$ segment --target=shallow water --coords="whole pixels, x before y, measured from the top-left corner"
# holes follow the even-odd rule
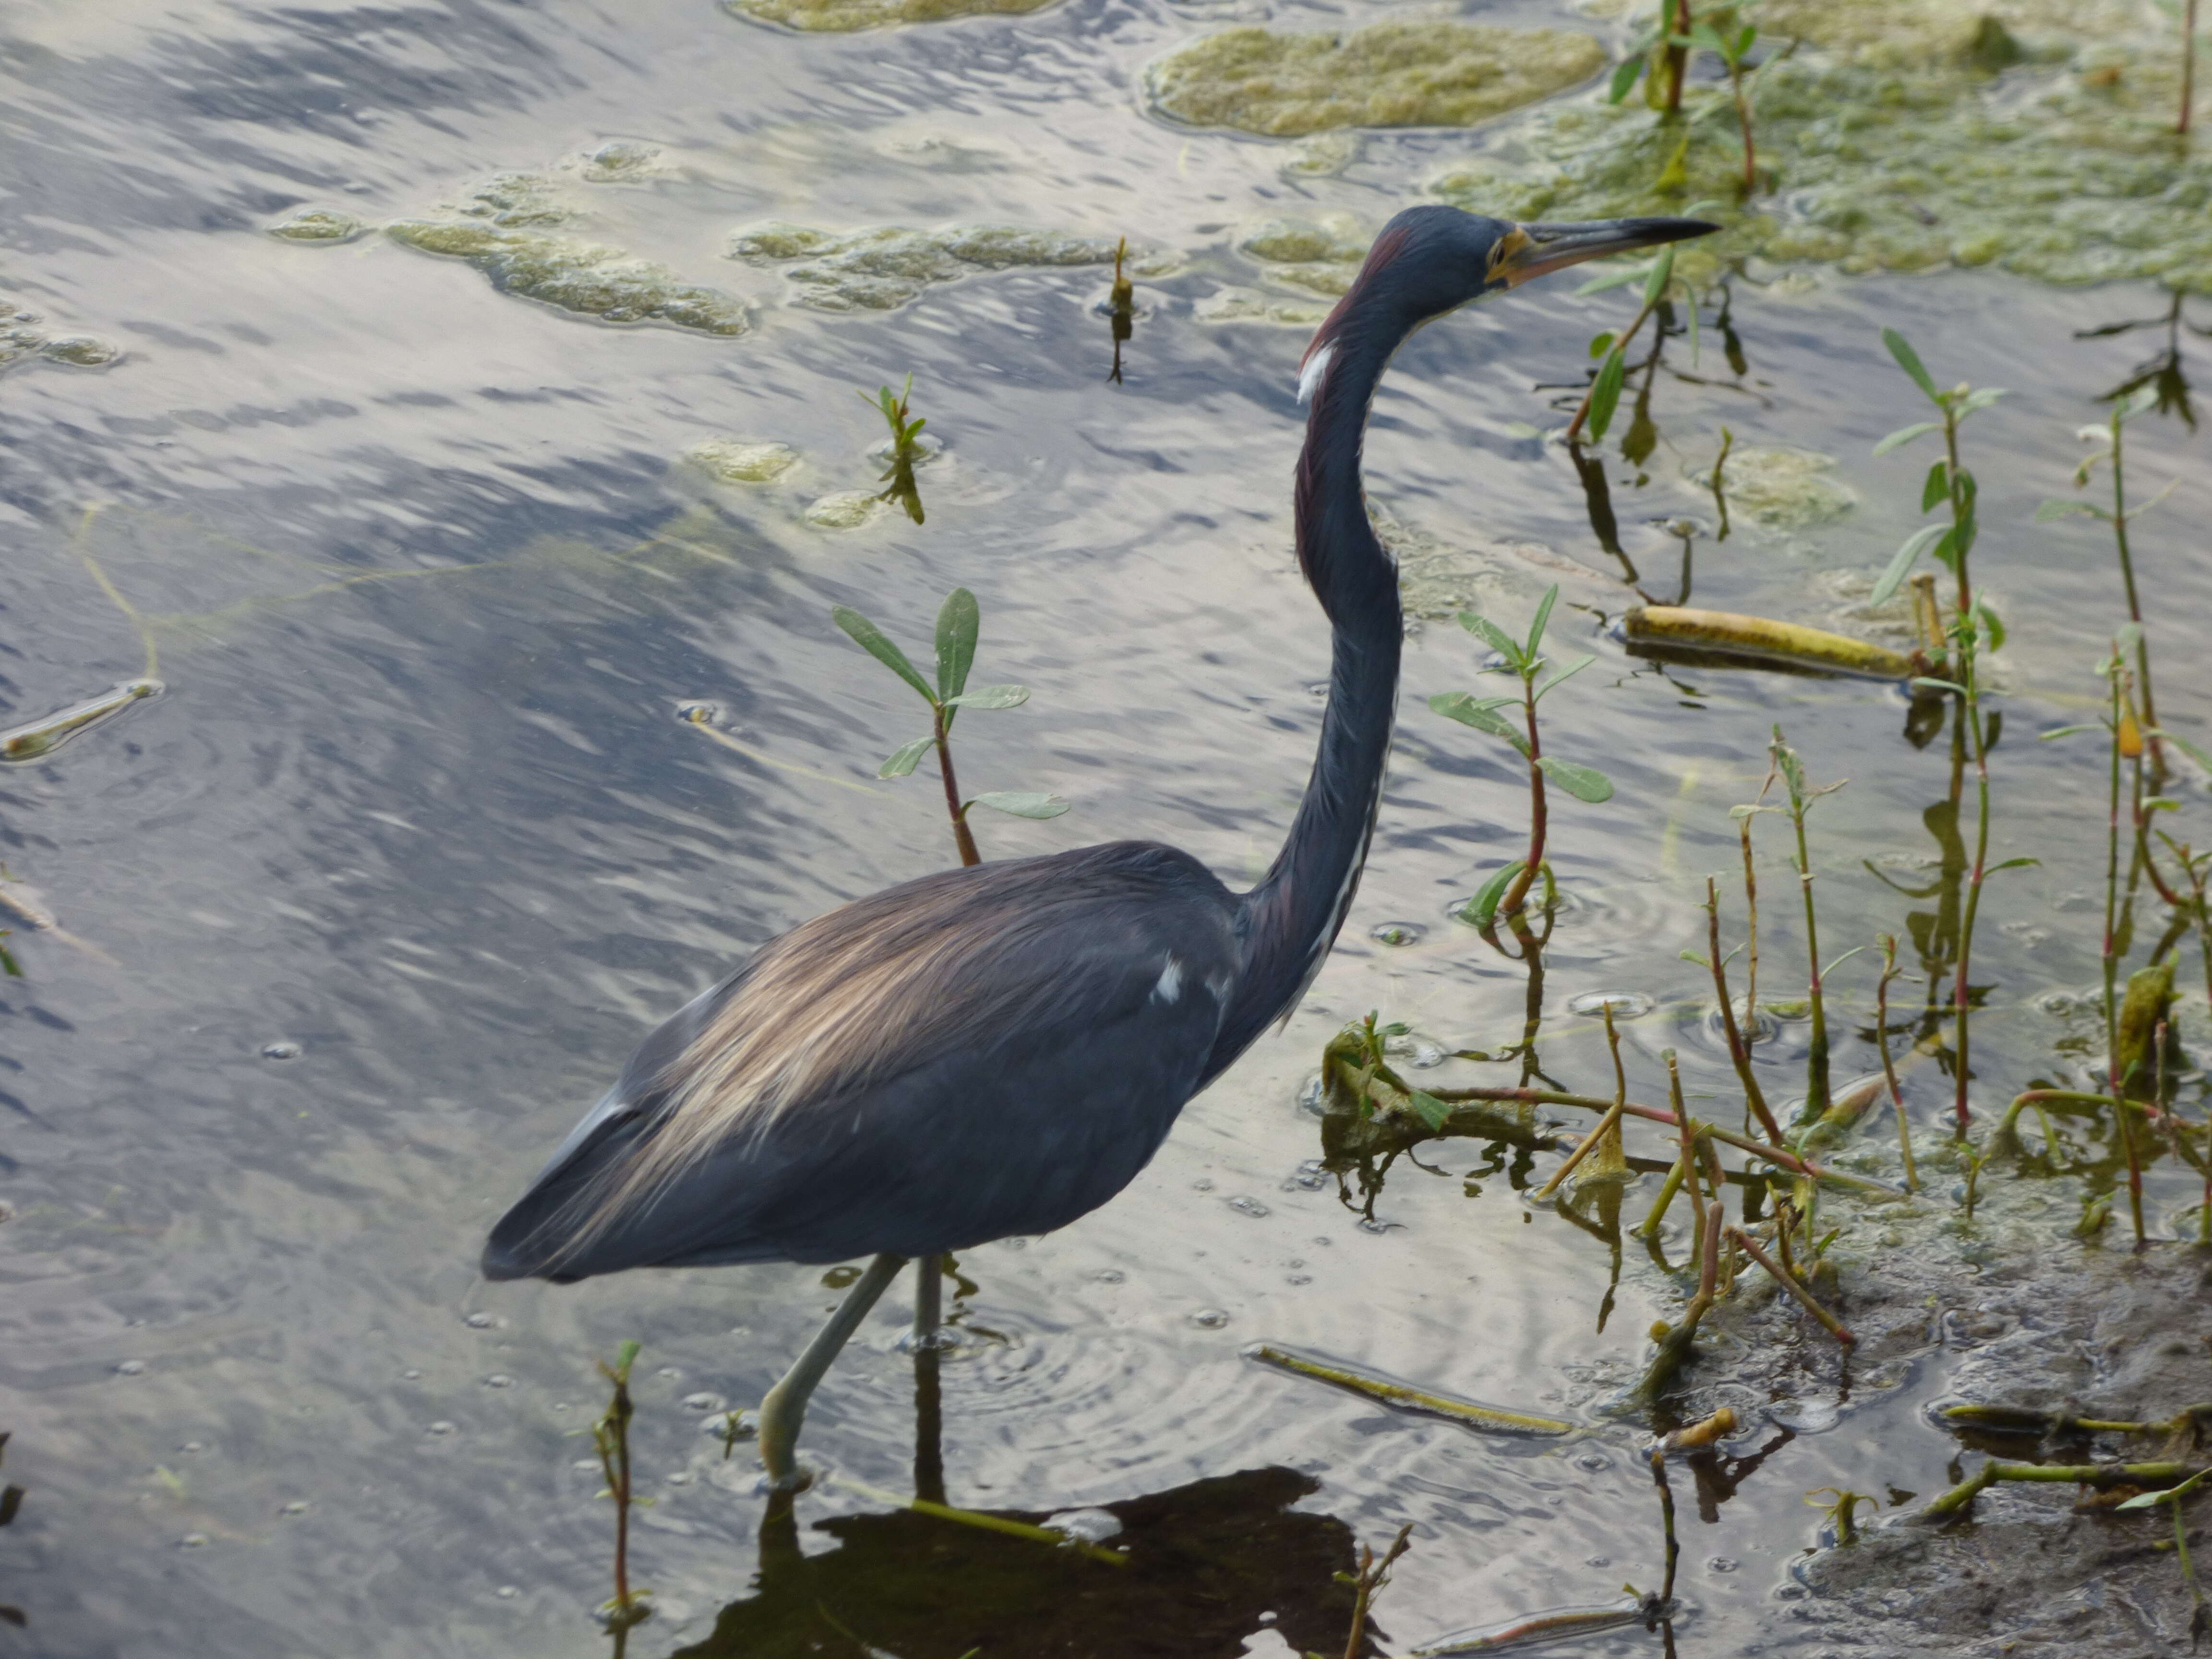
[[[1259,270],[1231,250],[1240,228],[1285,214],[1347,211],[1371,229],[1464,140],[1451,134],[1370,135],[1344,177],[1292,175],[1291,147],[1187,131],[1139,113],[1143,64],[1228,11],[1143,3],[827,39],[768,29],[703,5],[17,9],[3,58],[13,138],[1,290],[58,332],[124,348],[106,368],[27,359],[1,379],[9,726],[145,672],[144,649],[97,575],[149,624],[166,688],[35,763],[4,769],[7,872],[46,899],[61,931],[16,930],[25,978],[7,987],[0,1192],[0,1431],[26,1492],[0,1561],[28,1654],[590,1653],[606,1590],[610,1512],[580,1431],[603,1398],[593,1356],[643,1343],[635,1569],[662,1608],[633,1651],[709,1639],[721,1608],[752,1602],[762,1501],[699,1427],[714,1402],[757,1400],[833,1298],[817,1269],[639,1274],[578,1287],[486,1286],[473,1265],[483,1229],[647,1027],[775,931],[952,854],[928,777],[881,784],[916,706],[829,623],[854,604],[918,647],[956,585],[983,605],[982,679],[1034,690],[961,728],[970,788],[1052,788],[1074,805],[1050,822],[980,825],[988,855],[1125,836],[1168,839],[1236,882],[1256,877],[1288,823],[1319,719],[1326,631],[1288,554],[1296,329],[1201,324],[1193,313]],[[1442,1046],[1495,1047],[1519,1034],[1521,972],[1447,917],[1519,842],[1526,806],[1504,751],[1431,715],[1429,693],[1480,684],[1479,648],[1447,621],[1411,641],[1404,709],[1374,854],[1350,925],[1302,1012],[1193,1106],[1127,1194],[1063,1234],[974,1252],[943,1411],[951,1502],[1036,1515],[1158,1498],[1163,1527],[1196,1527],[1191,1572],[1092,1632],[1150,1632],[1208,1571],[1235,1579],[1251,1651],[1282,1653],[1297,1589],[1273,1554],[1343,1564],[1417,1524],[1378,1615],[1391,1644],[1653,1586],[1656,1511],[1632,1426],[1600,1410],[1680,1298],[1632,1249],[1608,1317],[1607,1249],[1545,1210],[1478,1143],[1433,1142],[1384,1183],[1371,1219],[1303,1167],[1320,1154],[1297,1100],[1322,1042],[1380,1008]],[[1602,807],[1559,801],[1552,854],[1569,899],[1547,962],[1546,1067],[1601,1092],[1596,1022],[1567,1011],[1590,993],[1636,993],[1654,1011],[1626,1027],[1632,1096],[1663,1088],[1659,1051],[1678,1046],[1692,1094],[1726,1095],[1697,969],[1705,874],[1732,869],[1770,723],[1781,720],[1817,780],[1850,779],[1814,813],[1830,955],[1903,927],[1940,848],[1921,817],[1946,795],[1944,743],[1900,740],[1905,705],[1887,688],[1630,659],[1604,625],[1632,601],[1562,451],[1526,436],[1632,292],[1532,290],[1425,331],[1376,404],[1369,480],[1376,497],[1503,616],[1560,583],[1554,640],[1600,664],[1547,703],[1548,748],[1604,767],[1618,787]],[[2068,489],[2075,428],[2163,332],[2075,332],[2164,314],[2145,289],[2055,292],[1993,272],[1735,288],[1740,386],[1661,375],[1640,470],[1613,457],[1621,540],[1656,596],[1673,597],[1680,545],[1660,521],[1711,515],[1690,474],[1739,443],[1816,450],[1857,504],[1802,529],[1696,542],[1694,603],[1818,622],[1847,608],[1915,521],[1927,454],[1869,459],[1875,438],[1918,417],[1875,336],[1892,322],[1940,378],[2014,389],[1970,428],[1984,532],[1976,561],[2011,626],[1995,855],[2041,866],[1994,878],[1978,940],[1978,1109],[2081,1060],[2038,1002],[2097,981],[2101,753],[2094,739],[2038,744],[2033,731],[2093,716],[2089,670],[2120,613],[2098,527],[2031,522]],[[1805,1397],[1745,1403],[1771,1449],[1723,1504],[1684,1505],[1682,1652],[1789,1651],[1808,1489],[1926,1492],[1957,1443],[1918,1414],[1945,1390],[1940,1340],[1887,1386],[1852,1387],[1808,1344]],[[732,339],[543,306],[377,234],[320,247],[264,228],[301,206],[374,223],[448,214],[491,175],[530,172],[579,217],[562,229],[752,307]],[[890,313],[810,310],[779,270],[722,257],[732,232],[766,219],[839,228],[985,221],[1085,235],[1180,257],[1141,282],[1124,381],[1107,384],[1106,270],[1089,264],[959,276]],[[1061,1583],[960,1535],[953,1558],[847,1486],[807,1498],[797,1541],[847,1623],[910,1594],[1005,1615],[987,1652],[1036,1650]],[[2139,496],[2179,481],[2137,532],[2166,724],[2203,741],[2208,686],[2193,620],[2212,611],[2212,474],[2179,420],[2130,428]],[[809,1455],[854,1482],[908,1491],[914,1398],[888,1303],[824,1386]],[[1255,1340],[1324,1352],[1597,1431],[1566,1448],[1479,1437],[1249,1364]],[[942,455],[921,470],[927,524],[824,532],[802,512],[819,496],[875,488],[881,417],[854,395],[908,374]],[[775,484],[726,487],[680,459],[717,437],[796,447],[802,463]],[[1781,836],[1763,827],[1766,982],[1796,993]],[[1871,1068],[1863,956],[1839,973],[1839,1080]],[[750,1638],[738,1606],[710,1651],[808,1651],[827,1628]],[[613,140],[658,148],[644,177],[586,179],[583,159]],[[1911,1104],[1936,1134],[1949,1090],[1934,1065],[1911,1073]],[[1778,1101],[1802,1058],[1802,1025],[1760,1051]],[[2186,1185],[2154,1182],[2156,1231],[2170,1237]],[[675,716],[707,699],[740,750]],[[1692,370],[1728,380],[1709,314]],[[799,1604],[771,1551],[763,1601]]]

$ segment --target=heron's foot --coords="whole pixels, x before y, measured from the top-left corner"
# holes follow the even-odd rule
[[[787,1501],[810,1489],[817,1479],[815,1471],[794,1463],[787,1466],[780,1473],[773,1469],[764,1469],[756,1489],[759,1493]]]
[[[897,1339],[895,1346],[899,1352],[908,1353],[949,1352],[958,1346],[958,1336],[951,1328],[940,1326],[927,1333],[910,1328]]]

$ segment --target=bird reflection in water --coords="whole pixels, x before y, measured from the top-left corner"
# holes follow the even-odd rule
[[[1355,1535],[1341,1520],[1293,1508],[1320,1488],[1316,1479],[1282,1468],[1262,1468],[1115,1503],[1085,1513],[1086,1530],[1126,1553],[1126,1565],[1107,1565],[1084,1554],[907,1510],[835,1517],[813,1523],[836,1547],[807,1554],[792,1509],[777,1505],[764,1525],[753,1593],[724,1607],[709,1635],[671,1659],[866,1659],[891,1652],[904,1659],[962,1659],[967,1655],[1083,1654],[1088,1659],[1140,1659],[1170,1652],[1181,1659],[1237,1659],[1252,1637],[1272,1629],[1296,1652],[1344,1652],[1354,1612]],[[1054,1517],[1040,1512],[989,1511],[1033,1527]],[[1370,1622],[1357,1651],[1378,1656],[1382,1635]]]

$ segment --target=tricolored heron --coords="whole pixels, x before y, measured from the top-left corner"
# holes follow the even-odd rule
[[[1152,1158],[1184,1103],[1297,1002],[1334,941],[1353,896],[1377,811],[1395,712],[1403,627],[1395,565],[1371,530],[1363,496],[1360,451],[1371,397],[1393,353],[1415,328],[1481,295],[1583,260],[1705,234],[1714,225],[1668,217],[1521,225],[1428,205],[1395,216],[1304,355],[1298,392],[1311,410],[1295,481],[1296,545],[1304,572],[1334,627],[1333,671],[1316,763],[1287,841],[1260,884],[1237,895],[1190,854],[1151,842],[1124,842],[940,872],[854,902],[777,937],[653,1033],[492,1233],[483,1261],[489,1278],[573,1280],[635,1267],[872,1260],[821,1333],[763,1401],[761,1455],[775,1487],[797,1486],[796,1439],[808,1395],[900,1267],[921,1258],[917,1326],[930,1330],[943,1253],[1063,1227],[1118,1194]]]

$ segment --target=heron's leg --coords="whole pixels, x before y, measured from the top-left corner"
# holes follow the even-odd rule
[[[902,1257],[880,1254],[873,1259],[823,1328],[763,1400],[759,1414],[759,1446],[773,1488],[782,1491],[795,1490],[800,1484],[794,1457],[798,1435],[811,1395],[846,1343],[906,1262]]]
[[[941,1255],[933,1254],[915,1258],[916,1276],[915,1316],[910,1344],[918,1350],[935,1346],[941,1319],[941,1311],[944,1259]]]

